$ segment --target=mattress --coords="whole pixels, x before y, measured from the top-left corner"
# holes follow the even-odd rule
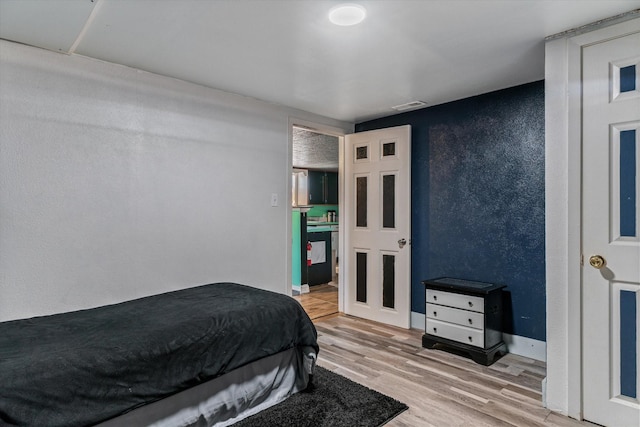
[[[204,383],[259,360],[289,349],[318,351],[316,330],[299,303],[287,296],[232,283],[216,283],[92,309],[0,323],[0,420],[11,425],[84,426],[98,423]]]

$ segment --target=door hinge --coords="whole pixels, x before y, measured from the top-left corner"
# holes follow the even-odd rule
[[[580,257],[580,266],[584,266],[584,254],[581,254]]]

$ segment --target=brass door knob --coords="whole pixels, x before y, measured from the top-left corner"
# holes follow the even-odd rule
[[[602,268],[606,265],[606,261],[602,256],[598,255],[594,255],[589,258],[589,264],[593,267],[597,269],[601,269]]]

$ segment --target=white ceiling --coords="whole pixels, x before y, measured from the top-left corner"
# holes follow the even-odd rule
[[[393,114],[392,106],[418,100],[434,105],[544,78],[544,37],[639,8],[640,0],[365,0],[357,2],[367,8],[368,17],[361,25],[339,28],[328,21],[328,12],[338,1],[313,0],[0,0],[0,37],[57,51],[100,59],[291,107],[350,122],[357,122]]]

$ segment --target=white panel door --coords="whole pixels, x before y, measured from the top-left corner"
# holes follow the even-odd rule
[[[582,237],[584,264],[582,271],[583,301],[583,408],[585,419],[605,426],[640,427],[640,378],[638,374],[640,347],[640,203],[640,184],[639,179],[640,159],[640,32],[586,47],[583,51],[583,207],[583,233]]]
[[[411,222],[410,199],[411,194],[410,169],[411,146],[409,125],[391,128],[354,134],[345,136],[345,210],[348,214],[344,219],[346,264],[347,268],[345,279],[345,313],[359,317],[405,328],[410,328],[410,306],[411,284],[410,279],[411,257],[410,244]]]

